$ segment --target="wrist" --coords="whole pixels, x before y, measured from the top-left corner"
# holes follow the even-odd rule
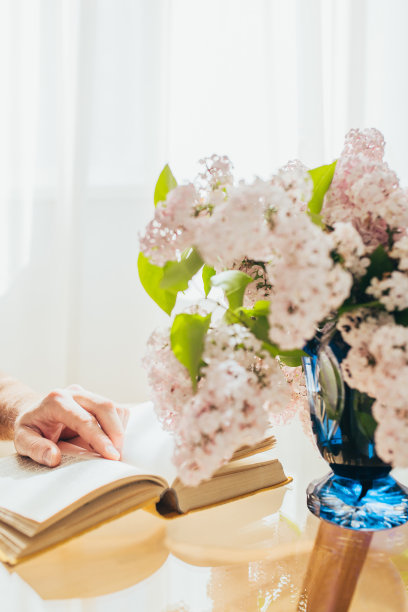
[[[34,407],[41,399],[39,395],[30,388],[24,385],[18,381],[10,377],[4,375],[0,377],[0,439],[13,439],[15,428],[19,418],[26,412]]]

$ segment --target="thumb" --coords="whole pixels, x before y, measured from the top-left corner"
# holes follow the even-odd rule
[[[37,431],[27,426],[21,425],[16,432],[14,442],[15,447],[18,453],[24,456],[28,456],[38,463],[51,467],[54,467],[60,464],[61,458],[61,452],[57,445],[49,439],[45,438]]]

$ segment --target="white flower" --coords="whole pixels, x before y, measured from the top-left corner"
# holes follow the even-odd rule
[[[366,292],[378,299],[385,307],[388,311],[401,310],[408,308],[408,276],[404,273],[397,271],[395,271],[381,280],[375,277],[371,280],[370,285],[367,289]]]
[[[153,219],[146,228],[144,236],[140,237],[140,249],[155,265],[162,266],[168,261],[176,261],[182,252],[194,244],[194,232],[191,223],[191,219],[198,202],[198,195],[193,185],[189,184],[185,186],[179,186],[169,192],[165,201],[158,203]]]
[[[345,268],[358,278],[364,275],[369,264],[369,259],[364,257],[366,250],[362,238],[358,232],[350,222],[336,222],[334,225],[334,230],[330,235],[334,248],[342,258]]]
[[[148,341],[145,355],[143,361],[143,365],[147,372],[149,385],[151,389],[154,407],[160,421],[165,429],[173,430],[177,428],[182,407],[189,399],[193,392],[191,381],[187,370],[176,358],[171,348],[169,333],[169,328],[156,329],[151,335]]]
[[[367,248],[372,250],[380,244],[386,245],[388,240],[387,227],[397,229],[408,224],[408,193],[400,187],[396,175],[383,160],[384,150],[384,140],[382,135],[377,129],[351,130],[346,137],[346,145],[337,163],[333,180],[325,198],[322,214],[324,222],[331,226],[338,222],[351,222],[359,232]]]
[[[344,377],[349,386],[367,394],[376,399],[372,408],[373,415],[378,423],[375,434],[376,452],[385,461],[399,467],[408,467],[408,411],[407,407],[408,387],[408,328],[395,324],[392,316],[384,312],[374,315],[367,309],[361,309],[357,312],[347,313],[341,317],[338,326],[344,338],[351,348],[341,365]]]
[[[174,459],[180,477],[185,484],[193,485],[211,476],[216,469],[229,460],[236,449],[243,445],[258,442],[264,435],[269,423],[270,415],[283,409],[290,399],[289,389],[277,361],[267,352],[262,349],[262,343],[253,336],[250,331],[240,325],[232,325],[211,329],[206,337],[203,360],[206,365],[202,368],[197,391],[194,395],[186,370],[169,351],[168,330],[164,335],[154,334],[150,342],[150,352],[144,363],[148,368],[149,380],[152,385],[155,408],[161,419],[175,434],[176,447]]]
[[[402,271],[408,271],[408,235],[404,234],[399,240],[395,242],[391,251],[390,250],[390,255],[392,258],[399,259],[398,268]]]
[[[334,264],[331,256],[332,244],[328,235],[322,232],[305,214],[297,212],[291,207],[278,210],[273,219],[273,228],[270,243],[275,248],[275,259],[265,267],[272,286],[271,304],[269,319],[271,340],[284,349],[302,348],[307,340],[314,336],[318,323],[326,317],[348,297],[352,283],[352,276],[338,265]]]

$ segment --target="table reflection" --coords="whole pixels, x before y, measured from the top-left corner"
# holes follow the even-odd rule
[[[151,612],[265,612],[270,610],[288,612],[325,612],[346,610],[366,612],[408,612],[407,582],[408,578],[408,525],[370,535],[349,531],[322,521],[308,512],[305,502],[306,484],[328,468],[297,427],[287,427],[279,436],[277,455],[283,460],[285,471],[294,477],[294,481],[286,487],[261,493],[223,505],[167,521],[142,510],[138,510],[22,563],[13,570],[0,564],[0,612],[108,612],[125,609]]]

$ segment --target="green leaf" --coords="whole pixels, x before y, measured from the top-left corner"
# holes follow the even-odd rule
[[[389,256],[382,245],[379,245],[369,257],[370,263],[365,275],[361,280],[360,288],[364,289],[368,287],[372,278],[376,277],[380,279],[384,273],[391,272],[396,268],[396,264]]]
[[[190,248],[183,252],[180,261],[170,261],[165,264],[163,268],[163,277],[160,283],[160,289],[166,289],[176,294],[180,291],[185,291],[188,287],[188,282],[198,271],[202,267],[203,262],[197,250]]]
[[[320,214],[316,213],[313,213],[308,210],[307,212],[312,222],[319,227],[323,229],[326,227],[322,219]]]
[[[165,201],[168,193],[177,186],[177,182],[171,171],[171,170],[168,164],[166,164],[163,169],[159,176],[158,180],[155,187],[154,196],[154,204],[156,207],[158,203]]]
[[[355,303],[350,303],[346,301],[338,310],[338,316],[341,316],[343,313],[351,311],[362,308],[379,308],[383,309],[383,306],[379,300],[372,300],[374,301]]]
[[[370,440],[374,440],[374,433],[377,426],[377,422],[371,414],[364,412],[356,411],[356,415],[358,426],[363,434]]]
[[[205,296],[207,297],[211,289],[211,278],[216,274],[215,269],[205,264],[203,267],[202,276],[203,281],[204,285]]]
[[[303,533],[303,529],[296,523],[290,519],[280,510],[279,513],[279,520],[281,520],[287,523],[290,528],[300,537]]]
[[[138,259],[138,270],[141,283],[147,293],[166,313],[170,315],[176,301],[176,294],[164,289],[162,289],[160,285],[163,278],[163,268],[150,263],[149,259],[140,251]]]
[[[171,330],[170,336],[172,349],[176,357],[189,371],[194,390],[197,386],[197,379],[202,361],[202,355],[204,347],[204,339],[211,321],[211,314],[204,316],[196,314],[180,314],[175,317]]]
[[[404,310],[394,312],[394,314],[395,322],[399,325],[405,326],[408,327],[408,309],[404,309]]]
[[[252,316],[267,316],[269,315],[270,307],[270,302],[266,300],[258,300],[254,305],[252,309],[245,309],[246,313]]]
[[[318,215],[322,209],[324,197],[331,184],[335,170],[337,161],[336,159],[332,164],[324,165],[308,171],[313,181],[313,192],[312,197],[308,204],[308,208],[309,214]]]
[[[336,361],[333,360],[331,356],[324,351],[319,354],[319,372],[318,377],[320,389],[319,394],[323,400],[327,417],[332,420],[340,421],[344,408],[344,385]]]
[[[278,346],[269,342],[265,342],[262,344],[262,348],[270,353],[273,357],[277,357],[279,352]]]
[[[303,350],[299,349],[287,350],[283,350],[278,347],[278,345],[268,342],[264,342],[262,346],[264,350],[268,351],[273,357],[279,357],[280,361],[284,364],[290,367],[297,367],[302,365],[302,357],[309,356]]]
[[[370,278],[370,279],[374,277],[381,278],[384,273],[388,272],[392,272],[396,267],[395,262],[389,256],[382,245],[379,245],[373,252],[369,258],[370,260],[370,264],[365,275]]]
[[[238,318],[241,323],[251,330],[255,337],[267,343],[269,342],[269,335],[268,337],[269,327],[268,316],[270,303],[265,300],[260,300],[254,304],[252,309],[240,307],[234,310],[234,315]],[[232,318],[231,322],[234,322]]]
[[[269,325],[268,320],[266,316],[258,316],[256,317],[250,316],[243,312],[241,312],[239,316],[241,321],[247,328],[251,330],[255,337],[264,342],[269,342],[268,331],[269,333]]]
[[[282,363],[288,366],[293,367],[297,367],[302,365],[302,357],[308,357],[307,353],[300,349],[294,349],[289,351],[283,351],[279,349],[278,355]]]
[[[244,293],[247,285],[253,281],[252,277],[238,270],[228,270],[212,276],[211,281],[212,286],[219,287],[223,289],[229,302],[230,308],[234,310],[239,307],[242,306]]]
[[[277,345],[270,342],[269,337],[269,325],[268,318],[270,303],[266,300],[258,300],[251,309],[241,307],[236,309],[234,313],[239,319],[239,321],[249,329],[250,329],[254,336],[263,342],[263,348],[268,351],[271,355],[275,357],[279,356],[281,362],[291,367],[295,367],[300,366],[302,357],[307,356],[307,353],[299,349],[287,350],[281,350]]]

